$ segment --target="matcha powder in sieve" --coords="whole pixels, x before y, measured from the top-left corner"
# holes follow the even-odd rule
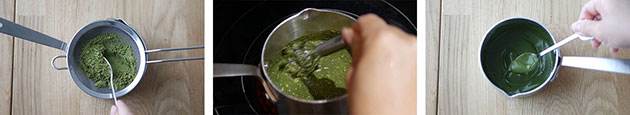
[[[114,86],[116,90],[122,89],[128,85],[135,78],[136,70],[136,64],[137,60],[133,55],[133,51],[129,43],[122,41],[117,34],[101,34],[85,42],[82,46],[80,54],[80,67],[84,72],[87,77],[95,82],[94,86],[97,88],[109,87],[110,75],[109,67],[106,61],[101,57],[105,56],[110,63],[112,67],[114,75]]]

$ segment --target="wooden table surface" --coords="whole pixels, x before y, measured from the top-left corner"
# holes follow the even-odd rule
[[[509,99],[491,85],[483,76],[478,64],[478,50],[483,37],[489,28],[500,20],[510,17],[528,17],[540,22],[548,28],[558,42],[571,34],[570,24],[577,20],[581,8],[586,0],[577,1],[561,0],[476,0],[428,0],[427,5],[427,28],[428,32],[427,39],[427,94],[427,114],[630,114],[630,75],[626,75],[564,67],[560,68],[557,78],[536,94],[526,97]],[[607,47],[591,48],[590,43],[577,40],[560,47],[562,56],[589,56],[619,58],[630,59],[630,50],[622,50],[618,53],[611,53]]]
[[[70,42],[75,33],[85,25],[91,22],[108,18],[121,18],[127,21],[144,39],[148,49],[197,46],[203,45],[204,30],[203,11],[203,0],[187,0],[183,1],[165,0],[61,0],[57,1],[41,0],[0,0],[0,17],[7,19],[66,42]],[[65,52],[28,41],[0,34],[0,77],[0,114],[89,114],[108,114],[113,101],[95,98],[86,94],[75,85],[67,70],[56,71],[50,65],[50,61],[55,55],[64,54]],[[136,114],[203,114],[203,61],[197,61],[173,62],[153,64],[148,65],[146,72],[138,86],[128,94],[120,98],[125,101]],[[148,54],[149,60],[191,57],[203,57],[203,50],[190,50]],[[59,66],[66,66],[66,60],[62,58],[55,63]]]

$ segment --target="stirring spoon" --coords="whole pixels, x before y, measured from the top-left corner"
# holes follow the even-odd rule
[[[571,41],[577,39],[575,38],[579,38],[579,39],[584,41],[588,41],[593,39],[593,37],[588,37],[580,35],[576,33],[575,33],[570,36],[559,42],[544,50],[537,55],[539,57],[540,57],[560,47],[561,46],[566,44]]]
[[[341,36],[336,36],[327,41],[323,43],[322,43],[315,48],[314,52],[311,53],[316,54],[323,56],[327,55],[334,52],[342,49],[345,48],[345,44]]]
[[[592,37],[588,37],[582,36],[576,33],[559,42],[544,50],[538,54],[531,53],[527,52],[520,55],[511,62],[509,67],[511,72],[521,73],[525,73],[531,71],[535,68],[536,63],[538,63],[538,58],[539,58],[563,45],[567,44],[569,42],[578,38],[584,41],[592,40],[594,38]]]
[[[316,70],[316,66],[312,64],[317,61],[320,56],[325,56],[345,48],[345,44],[341,36],[336,36],[318,45],[315,49],[311,50],[306,50],[304,54],[297,57],[299,61],[300,60],[305,60],[301,62],[306,64],[303,65],[310,65],[308,66],[303,66],[300,71],[305,74],[299,74],[299,72],[296,76],[310,75],[310,74]]]
[[[112,94],[114,101],[115,105],[119,105],[117,103],[117,99],[114,86],[113,73],[113,67],[112,69],[111,65],[107,59],[103,56],[103,58],[107,63],[109,67],[110,71],[110,89],[112,90]]]

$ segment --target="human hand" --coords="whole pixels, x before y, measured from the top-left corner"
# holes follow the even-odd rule
[[[592,41],[592,47],[599,47],[601,43],[605,43],[611,50],[613,52],[617,52],[619,48],[630,48],[630,33],[627,28],[630,27],[630,1],[626,0],[591,0],[584,5],[581,12],[578,20],[572,24],[572,31],[588,36],[595,37]]]
[[[113,105],[110,110],[110,115],[133,115],[133,114],[128,107],[122,100],[118,100],[117,103],[117,105]]]
[[[348,96],[350,108],[350,112],[354,114],[416,114],[416,57],[417,45],[415,36],[406,33],[398,28],[388,24],[382,19],[374,14],[367,14],[360,17],[357,22],[350,28],[343,28],[342,33],[345,42],[351,47],[352,52],[352,63],[348,70],[346,77],[346,83],[348,87]]]

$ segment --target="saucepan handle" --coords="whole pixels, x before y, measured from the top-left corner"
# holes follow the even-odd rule
[[[568,56],[563,56],[560,61],[562,66],[563,66],[586,69],[602,71],[609,72],[626,74],[630,74],[630,60],[628,59],[605,58],[599,57],[590,57]]]
[[[190,47],[178,48],[172,48],[158,49],[148,50],[144,52],[146,53],[151,53],[158,52],[169,51],[184,50],[197,49],[201,49],[205,47],[203,46],[198,46],[194,47]],[[147,64],[155,63],[168,62],[179,61],[196,60],[202,60],[205,58],[203,57],[195,57],[193,58],[183,58],[173,59],[155,60],[147,61]]]
[[[230,64],[220,63],[216,63],[214,64],[213,65],[213,74],[214,78],[230,77],[245,76],[252,76],[258,78],[260,82],[261,81],[263,86],[266,91],[269,98],[272,102],[276,103],[278,98],[271,88],[270,84],[264,80],[263,76],[262,76],[260,68],[258,66],[242,64]]]
[[[3,33],[9,35],[26,40],[33,42],[51,47],[65,51],[67,51],[67,44],[64,42],[44,34],[33,30],[18,24],[12,22],[3,18],[0,18],[0,33]]]
[[[262,78],[261,72],[259,67],[253,65],[239,64],[231,64],[215,63],[217,64],[213,64],[213,76],[216,77],[224,77],[243,76],[255,76],[259,78],[260,80],[264,80]]]
[[[69,68],[66,67],[59,67],[55,66],[55,64],[54,63],[57,58],[66,58],[66,55],[58,55],[54,57],[53,57],[51,61],[51,65],[54,69],[59,70],[64,70]]]

